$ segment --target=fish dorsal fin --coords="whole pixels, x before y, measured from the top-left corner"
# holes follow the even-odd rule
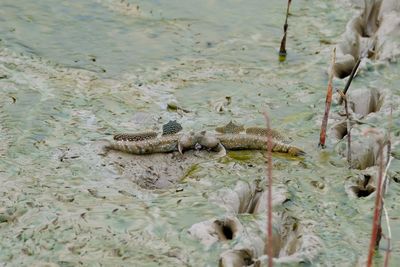
[[[245,126],[236,124],[231,120],[229,123],[224,126],[216,127],[215,130],[220,133],[231,134],[239,133],[244,131],[244,127]]]

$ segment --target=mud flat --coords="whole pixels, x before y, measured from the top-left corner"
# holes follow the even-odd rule
[[[266,245],[265,219],[267,194],[260,188],[260,184],[249,184],[242,182],[238,182],[234,189],[223,189],[218,191],[215,195],[211,197],[211,200],[225,209],[226,213],[220,217],[192,225],[188,231],[194,238],[199,239],[201,243],[208,247],[217,242],[228,245],[228,241],[232,243],[232,248],[225,251],[220,255],[219,266],[229,267],[240,266],[262,266],[266,264],[267,260],[267,256],[265,255]],[[283,202],[290,201],[288,193],[283,185],[281,186],[273,186],[273,207],[275,211],[273,214],[273,254],[275,263],[291,263],[312,262],[323,248],[322,241],[312,232],[314,222],[309,221],[305,222],[291,216],[283,209]],[[245,220],[244,218],[250,216],[254,216],[254,220]]]
[[[361,66],[359,72],[362,76],[357,79],[362,79],[368,75],[368,65],[378,66],[383,64],[391,67],[390,62],[396,62],[400,54],[400,5],[397,1],[384,0],[380,1],[367,1],[362,5],[361,12],[348,22],[346,29],[338,46],[337,63],[334,68],[336,76],[341,79],[347,77],[355,66],[357,61],[361,61]],[[350,167],[359,170],[369,169],[368,174],[373,168],[376,172],[379,158],[378,152],[381,145],[383,145],[384,162],[388,162],[390,157],[394,156],[399,142],[397,133],[393,134],[392,121],[399,117],[399,95],[392,89],[384,86],[384,81],[377,81],[374,85],[367,87],[354,86],[346,95],[351,115],[351,124],[352,146],[351,155],[352,161]],[[333,124],[331,135],[340,140],[336,150],[343,156],[347,155],[346,136],[349,132],[344,115],[344,110],[339,110],[332,118]],[[365,178],[352,187],[356,194],[369,194],[373,192],[372,185],[375,181],[377,173],[373,175],[364,175]],[[389,136],[392,145],[388,144]],[[364,185],[360,187],[360,183]]]

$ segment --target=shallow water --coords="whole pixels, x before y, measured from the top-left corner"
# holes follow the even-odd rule
[[[0,12],[0,142],[0,197],[2,213],[10,215],[7,222],[0,223],[0,261],[12,266],[29,266],[49,262],[64,266],[88,265],[193,266],[215,266],[221,252],[231,245],[215,244],[208,250],[186,233],[192,224],[220,216],[223,210],[207,199],[209,195],[224,187],[232,188],[238,180],[253,181],[264,176],[263,154],[255,151],[248,160],[203,158],[181,182],[167,189],[145,190],[125,176],[121,176],[116,167],[99,154],[98,141],[118,132],[158,129],[170,119],[178,119],[185,129],[211,129],[232,120],[248,125],[264,125],[262,111],[268,110],[274,127],[290,135],[296,144],[309,153],[303,161],[275,156],[274,183],[287,185],[292,200],[284,207],[303,221],[314,221],[316,234],[324,241],[323,252],[312,265],[352,266],[367,254],[374,198],[349,199],[344,190],[345,179],[357,172],[348,170],[345,161],[333,151],[335,141],[329,138],[328,149],[322,152],[317,149],[320,121],[324,106],[328,64],[333,43],[337,42],[355,8],[339,2],[319,1],[310,5],[309,1],[293,1],[289,20],[288,57],[286,63],[279,63],[277,57],[286,7],[284,1],[200,1],[138,1],[127,6],[125,1],[103,0],[68,1],[64,3],[48,0],[38,2],[3,0]],[[393,63],[382,66],[372,66],[355,80],[351,87],[375,86],[389,88],[395,96],[400,96],[400,64]],[[392,224],[393,252],[390,265],[396,266],[400,263],[399,184],[392,182],[386,200]],[[166,109],[170,100],[193,112],[182,114]],[[222,113],[213,108],[228,96],[233,100]],[[398,137],[400,126],[395,114],[393,132]],[[315,188],[313,182],[323,182],[324,189]],[[342,87],[344,82],[336,79],[336,87]],[[376,126],[383,127],[388,123],[378,121]],[[243,215],[243,221],[249,220],[247,215]]]

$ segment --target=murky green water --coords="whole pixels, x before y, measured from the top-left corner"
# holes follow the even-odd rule
[[[0,208],[11,216],[7,222],[0,223],[0,262],[7,266],[33,266],[49,262],[64,266],[157,266],[216,266],[220,252],[227,248],[218,243],[207,251],[197,240],[188,237],[187,230],[192,224],[219,216],[222,210],[208,200],[208,195],[224,187],[233,187],[238,180],[252,181],[264,176],[262,155],[255,151],[252,168],[247,163],[233,160],[203,160],[192,174],[180,184],[168,189],[151,191],[142,189],[130,180],[120,176],[95,149],[97,141],[119,131],[138,131],[157,127],[171,119],[178,119],[186,129],[211,129],[232,119],[247,125],[264,125],[262,111],[268,110],[274,127],[287,133],[309,154],[303,162],[276,157],[274,164],[285,167],[274,170],[275,182],[286,184],[291,194],[290,212],[302,219],[316,221],[316,232],[324,242],[323,252],[313,265],[352,266],[367,253],[374,198],[349,199],[344,190],[345,180],[351,173],[342,159],[333,152],[333,142],[324,153],[316,148],[321,116],[324,106],[328,64],[333,43],[337,42],[348,20],[356,10],[331,1],[294,1],[289,22],[288,57],[286,63],[279,63],[277,57],[286,7],[284,1],[138,1],[129,5],[118,0],[52,1],[2,0],[0,12],[0,190]],[[364,73],[351,86],[379,85],[390,89],[394,95],[400,96],[400,64],[393,63]],[[400,185],[392,182],[386,200],[392,223],[393,247],[391,266],[400,265]],[[193,112],[182,115],[167,109],[167,103],[173,100]],[[213,108],[228,95],[233,100],[224,112],[218,113]],[[324,190],[313,187],[312,181],[324,182]],[[394,117],[394,132],[399,133],[398,117]],[[342,87],[344,82],[336,81],[337,87]]]

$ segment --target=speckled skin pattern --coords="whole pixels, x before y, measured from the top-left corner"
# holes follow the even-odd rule
[[[259,127],[250,127],[246,128],[246,134],[253,135],[258,135],[266,137],[270,134],[273,139],[279,140],[286,143],[290,142],[291,140],[276,130],[272,129],[265,128]]]
[[[126,133],[118,134],[114,135],[114,140],[119,141],[140,141],[150,139],[157,137],[158,134],[155,132],[142,132],[140,133],[132,133],[134,134]]]
[[[259,135],[243,134],[221,134],[216,136],[226,150],[267,150],[267,137]],[[304,151],[294,146],[287,144],[275,139],[272,139],[272,151],[275,152],[286,153],[292,156],[299,156],[306,155]]]
[[[138,141],[126,141],[122,140],[116,141],[111,141],[105,148],[109,149],[117,150],[133,154],[140,154],[138,155],[157,153],[163,153],[177,151],[178,149],[178,141],[180,137],[179,135],[167,135],[156,138]]]
[[[183,152],[182,151],[190,149],[195,149],[199,146],[206,149],[215,149],[221,145],[227,150],[263,150],[267,149],[267,140],[265,136],[248,134],[214,134],[203,131],[199,133],[193,133],[179,134],[163,136],[151,139],[139,141],[114,141],[109,144],[107,148],[134,154],[140,154],[163,153],[177,151]],[[273,138],[272,151],[275,152],[286,153],[292,156],[301,156],[305,154],[304,151],[294,146],[286,144]]]
[[[240,133],[244,131],[245,129],[243,125],[237,125],[231,121],[226,125],[218,127],[215,128],[215,131],[219,133],[228,134]]]

